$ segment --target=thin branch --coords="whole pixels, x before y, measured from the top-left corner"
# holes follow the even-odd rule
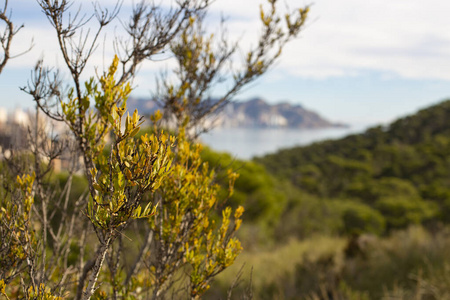
[[[4,68],[10,59],[12,59],[24,54],[30,51],[33,46],[33,41],[29,47],[30,48],[16,55],[11,55],[11,48],[13,37],[23,28],[23,24],[17,28],[15,28],[13,23],[10,18],[7,14],[9,0],[5,0],[4,8],[0,10],[0,20],[5,23],[6,27],[3,33],[0,33],[0,44],[3,50],[3,57],[0,61],[0,75]]]

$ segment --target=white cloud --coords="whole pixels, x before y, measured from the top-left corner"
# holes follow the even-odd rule
[[[316,0],[312,6],[309,23],[298,40],[293,41],[286,49],[278,67],[292,75],[314,78],[321,78],[354,75],[356,70],[366,71],[371,70],[393,73],[401,77],[419,79],[441,79],[450,80],[450,41],[450,23],[447,16],[450,11],[450,2],[446,1],[432,0],[427,2],[416,0],[370,0],[366,1],[354,0],[337,1],[333,0]],[[238,17],[238,21],[231,25],[235,37],[243,27],[247,33],[246,41],[255,39],[254,35],[248,34],[257,32],[257,23],[249,21],[245,22],[245,18],[257,19],[256,7],[259,1],[249,0],[243,8],[239,0],[217,1],[217,7],[230,15]],[[291,7],[308,3],[303,1],[287,1]]]
[[[419,79],[450,79],[450,72],[446,72],[450,66],[450,25],[447,14],[450,9],[450,2],[442,1],[428,1],[428,6],[424,8],[424,2],[415,0],[405,1],[352,1],[319,1],[312,9],[312,19],[318,16],[317,21],[310,24],[303,34],[303,38],[294,42],[289,46],[281,63],[281,67],[297,75],[309,77],[323,76],[329,70],[340,69],[344,75],[349,69],[374,70],[394,73],[401,77]],[[331,71],[329,76],[334,76]]]
[[[287,75],[311,78],[320,78],[350,76],[369,70],[381,71],[401,77],[419,79],[450,79],[450,23],[447,16],[450,11],[450,1],[432,0],[426,2],[417,0],[316,0],[311,8],[310,21],[298,40],[293,41],[284,51],[282,59],[277,67]],[[211,11],[215,17],[220,12],[229,17],[229,34],[232,39],[240,39],[245,48],[255,44],[259,27],[258,21],[260,0],[218,0],[211,5]],[[38,26],[29,26],[24,28],[16,42],[16,50],[24,50],[33,36],[36,45],[32,52],[11,62],[9,68],[30,68],[43,53],[49,64],[58,65],[62,64],[54,34],[48,23],[43,22]],[[103,50],[101,46],[92,60],[92,65],[104,66]],[[300,0],[288,0],[287,4],[291,7],[306,5],[311,2]],[[142,71],[155,71],[160,64],[148,63],[142,67]],[[112,56],[113,51],[111,46],[105,48],[106,57]],[[21,15],[20,5],[15,5],[14,15]],[[108,31],[109,41],[115,32],[113,28]],[[124,5],[127,10],[132,1],[125,1]],[[284,10],[284,1],[279,2]],[[81,0],[86,4],[92,1]],[[21,3],[26,0],[16,0]],[[101,3],[111,3],[109,0]],[[121,27],[116,23],[115,28]]]

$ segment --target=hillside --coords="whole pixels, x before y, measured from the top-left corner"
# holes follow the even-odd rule
[[[204,159],[213,167],[218,168],[221,179],[220,166],[238,169],[242,176],[236,180],[236,191],[229,203],[233,205],[242,204],[246,209],[241,238],[245,250],[237,264],[219,278],[220,285],[211,291],[205,299],[218,299],[225,293],[244,262],[252,267],[252,285],[255,289],[255,299],[436,299],[450,299],[450,261],[448,255],[450,237],[450,101],[445,101],[408,117],[400,119],[388,126],[372,128],[363,133],[336,140],[317,143],[309,146],[289,149],[248,162],[234,161],[230,155],[204,151]],[[218,182],[225,187],[227,182]],[[239,292],[245,292],[245,285]]]
[[[351,203],[358,203],[359,208],[353,207],[349,213],[344,212],[344,222],[349,222],[348,226],[359,227],[362,231],[368,230],[383,232],[385,227],[388,229],[401,228],[413,223],[446,222],[450,221],[450,122],[450,101],[446,101],[420,111],[414,115],[400,119],[386,127],[378,127],[372,128],[361,134],[354,135],[338,140],[321,142],[305,147],[299,147],[280,151],[255,160],[266,166],[269,172],[277,176],[288,180],[299,189],[321,199],[344,201]],[[377,224],[367,224],[369,219]]]
[[[315,128],[321,128],[341,126],[346,126],[339,123],[333,123],[325,119],[315,112],[307,109],[300,105],[293,105],[287,102],[271,105],[261,98],[254,98],[244,101],[235,101],[226,106],[224,110],[211,118],[216,127],[241,128],[243,127],[260,128],[306,128],[310,129]],[[130,110],[138,109],[139,112],[145,114],[151,114],[158,108],[154,101],[149,100],[132,98],[127,101]]]

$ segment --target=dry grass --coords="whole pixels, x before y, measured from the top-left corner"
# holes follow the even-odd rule
[[[274,249],[261,251],[244,251],[239,257],[236,263],[220,275],[207,298],[212,299],[226,298],[223,296],[244,263],[243,281],[236,291],[234,299],[238,299],[248,282],[250,271],[253,267],[252,279],[254,299],[316,299],[327,300],[331,299],[348,300],[376,299],[391,300],[450,300],[450,229],[443,229],[432,234],[421,227],[417,226],[391,234],[389,237],[379,238],[372,237],[363,255],[346,259],[343,251],[347,244],[346,239],[321,236],[317,236],[302,241],[292,240]]]
[[[225,289],[230,286],[244,264],[242,280],[247,284],[250,277],[250,273],[252,273],[252,283],[254,291],[258,291],[267,286],[279,283],[280,278],[293,277],[298,265],[301,265],[306,258],[310,261],[315,261],[324,256],[338,256],[342,251],[345,246],[345,239],[322,236],[317,236],[306,240],[300,241],[293,239],[280,247],[259,252],[255,251],[243,251],[234,264],[217,277],[216,284]]]

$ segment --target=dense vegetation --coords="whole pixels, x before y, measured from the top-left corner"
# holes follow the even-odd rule
[[[392,229],[405,228],[412,224],[424,224],[431,226],[449,222],[450,204],[450,129],[448,122],[450,115],[450,100],[420,111],[415,115],[400,119],[388,126],[371,128],[361,134],[352,135],[336,141],[331,140],[317,143],[309,146],[283,150],[255,160],[264,165],[269,172],[288,181],[296,187],[330,206],[337,204],[343,211],[342,219],[346,233],[372,232],[380,235]],[[294,209],[289,209],[289,214],[296,213]]]

